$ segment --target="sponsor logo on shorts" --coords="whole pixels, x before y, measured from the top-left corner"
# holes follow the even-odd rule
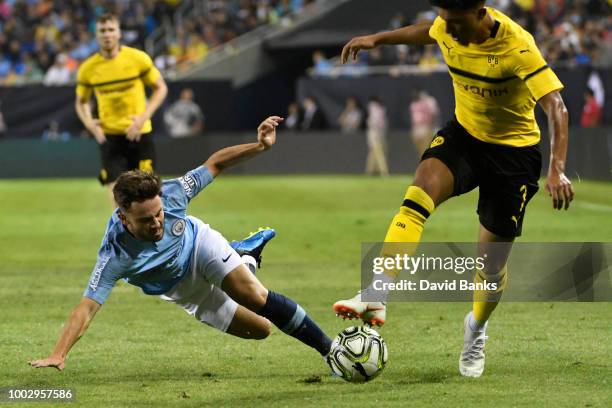
[[[172,224],[171,230],[173,235],[178,236],[182,235],[185,229],[186,222],[182,219],[179,219]]]
[[[231,252],[229,255],[226,256],[228,257],[222,258],[222,262],[225,263],[228,261],[232,254]]]
[[[434,138],[430,145],[430,148],[433,148],[443,144],[444,142],[444,137],[440,136],[438,136]]]

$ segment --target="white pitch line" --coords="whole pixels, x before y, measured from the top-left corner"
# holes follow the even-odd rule
[[[612,212],[612,206],[607,205],[603,204],[598,204],[581,201],[577,201],[571,204],[578,206],[576,207],[578,207],[590,210],[604,212]]]

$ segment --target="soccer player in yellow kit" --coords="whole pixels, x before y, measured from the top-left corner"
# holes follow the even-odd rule
[[[485,0],[429,0],[440,15],[432,22],[420,23],[388,32],[353,38],[342,50],[342,61],[382,44],[403,44],[414,45],[439,44],[453,82],[456,104],[455,117],[435,136],[417,168],[414,181],[407,191],[399,211],[393,219],[386,235],[382,255],[393,256],[392,243],[419,243],[426,220],[441,202],[479,187],[478,211],[480,224],[478,239],[478,255],[495,254],[476,275],[476,282],[496,283],[497,291],[475,291],[472,311],[464,318],[464,344],[459,361],[460,374],[478,378],[484,370],[484,349],[488,319],[497,305],[507,281],[506,261],[515,238],[520,236],[526,206],[537,190],[541,166],[541,155],[538,145],[540,133],[534,114],[536,103],[542,107],[548,118],[551,146],[550,164],[545,187],[552,199],[554,209],[567,209],[574,195],[570,180],[564,175],[568,134],[568,114],[560,93],[563,85],[541,56],[532,36],[503,13],[485,6]],[[333,311],[345,317],[359,317],[369,324],[384,325],[386,308],[385,302],[365,302],[359,293],[355,298],[336,302]],[[382,279],[393,281],[397,272],[391,272]]]
[[[155,163],[155,152],[151,133],[152,127],[150,119],[162,103],[167,94],[167,87],[163,78],[148,55],[142,51],[120,44],[121,32],[118,18],[111,14],[103,14],[96,19],[96,38],[99,45],[99,52],[89,57],[79,68],[77,77],[76,98],[75,108],[78,116],[87,130],[92,133],[100,147],[102,163],[99,179],[103,185],[108,185],[111,193],[115,181],[122,172],[136,169],[153,172]],[[93,93],[96,97],[99,119],[94,119],[90,103]],[[147,104],[145,86],[152,87],[152,92]]]

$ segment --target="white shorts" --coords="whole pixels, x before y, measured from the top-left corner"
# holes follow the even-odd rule
[[[194,217],[188,217],[196,228],[195,246],[191,261],[191,267],[186,276],[169,291],[160,296],[164,300],[179,305],[188,313],[201,322],[225,332],[233,319],[238,304],[228,296],[221,288],[222,281],[227,274],[242,264],[241,258],[222,235],[200,220]]]

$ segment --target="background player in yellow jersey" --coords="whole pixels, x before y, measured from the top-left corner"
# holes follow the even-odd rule
[[[92,133],[100,147],[102,164],[99,178],[102,184],[108,185],[111,193],[114,182],[123,171],[138,169],[153,172],[155,163],[155,154],[152,136],[151,118],[167,96],[167,87],[163,78],[147,54],[139,50],[120,44],[121,32],[118,18],[111,14],[103,14],[96,19],[96,37],[99,47],[99,52],[89,57],[78,69],[75,107],[78,116],[88,131]],[[93,93],[96,97],[99,119],[94,119],[90,103]],[[152,91],[148,104],[146,99],[145,86],[151,87]]]
[[[478,255],[491,254],[483,270],[478,270],[475,280],[497,283],[499,290],[474,292],[473,310],[464,319],[464,344],[458,367],[463,376],[479,377],[484,369],[484,349],[488,319],[496,306],[507,280],[506,262],[514,239],[520,235],[526,206],[537,190],[541,166],[541,156],[538,146],[540,134],[534,115],[535,104],[539,104],[547,115],[551,142],[551,156],[545,188],[551,196],[554,209],[567,209],[574,194],[570,181],[564,174],[568,133],[568,114],[560,93],[563,86],[543,59],[531,35],[499,11],[485,7],[485,0],[429,0],[440,15],[432,22],[420,23],[388,32],[353,38],[342,50],[342,61],[382,44],[404,44],[413,45],[438,44],[441,50],[453,81],[456,102],[455,117],[436,134],[418,166],[413,183],[408,189],[399,211],[393,219],[386,235],[382,255],[392,256],[394,242],[418,243],[426,221],[436,207],[449,198],[479,188],[478,212],[479,216]],[[336,302],[333,311],[346,317],[361,317],[366,323],[382,325],[385,320],[386,306],[384,302],[364,302],[358,294],[355,298]],[[383,278],[392,282],[396,276],[391,273]],[[413,245],[403,253],[415,251],[417,245]]]

